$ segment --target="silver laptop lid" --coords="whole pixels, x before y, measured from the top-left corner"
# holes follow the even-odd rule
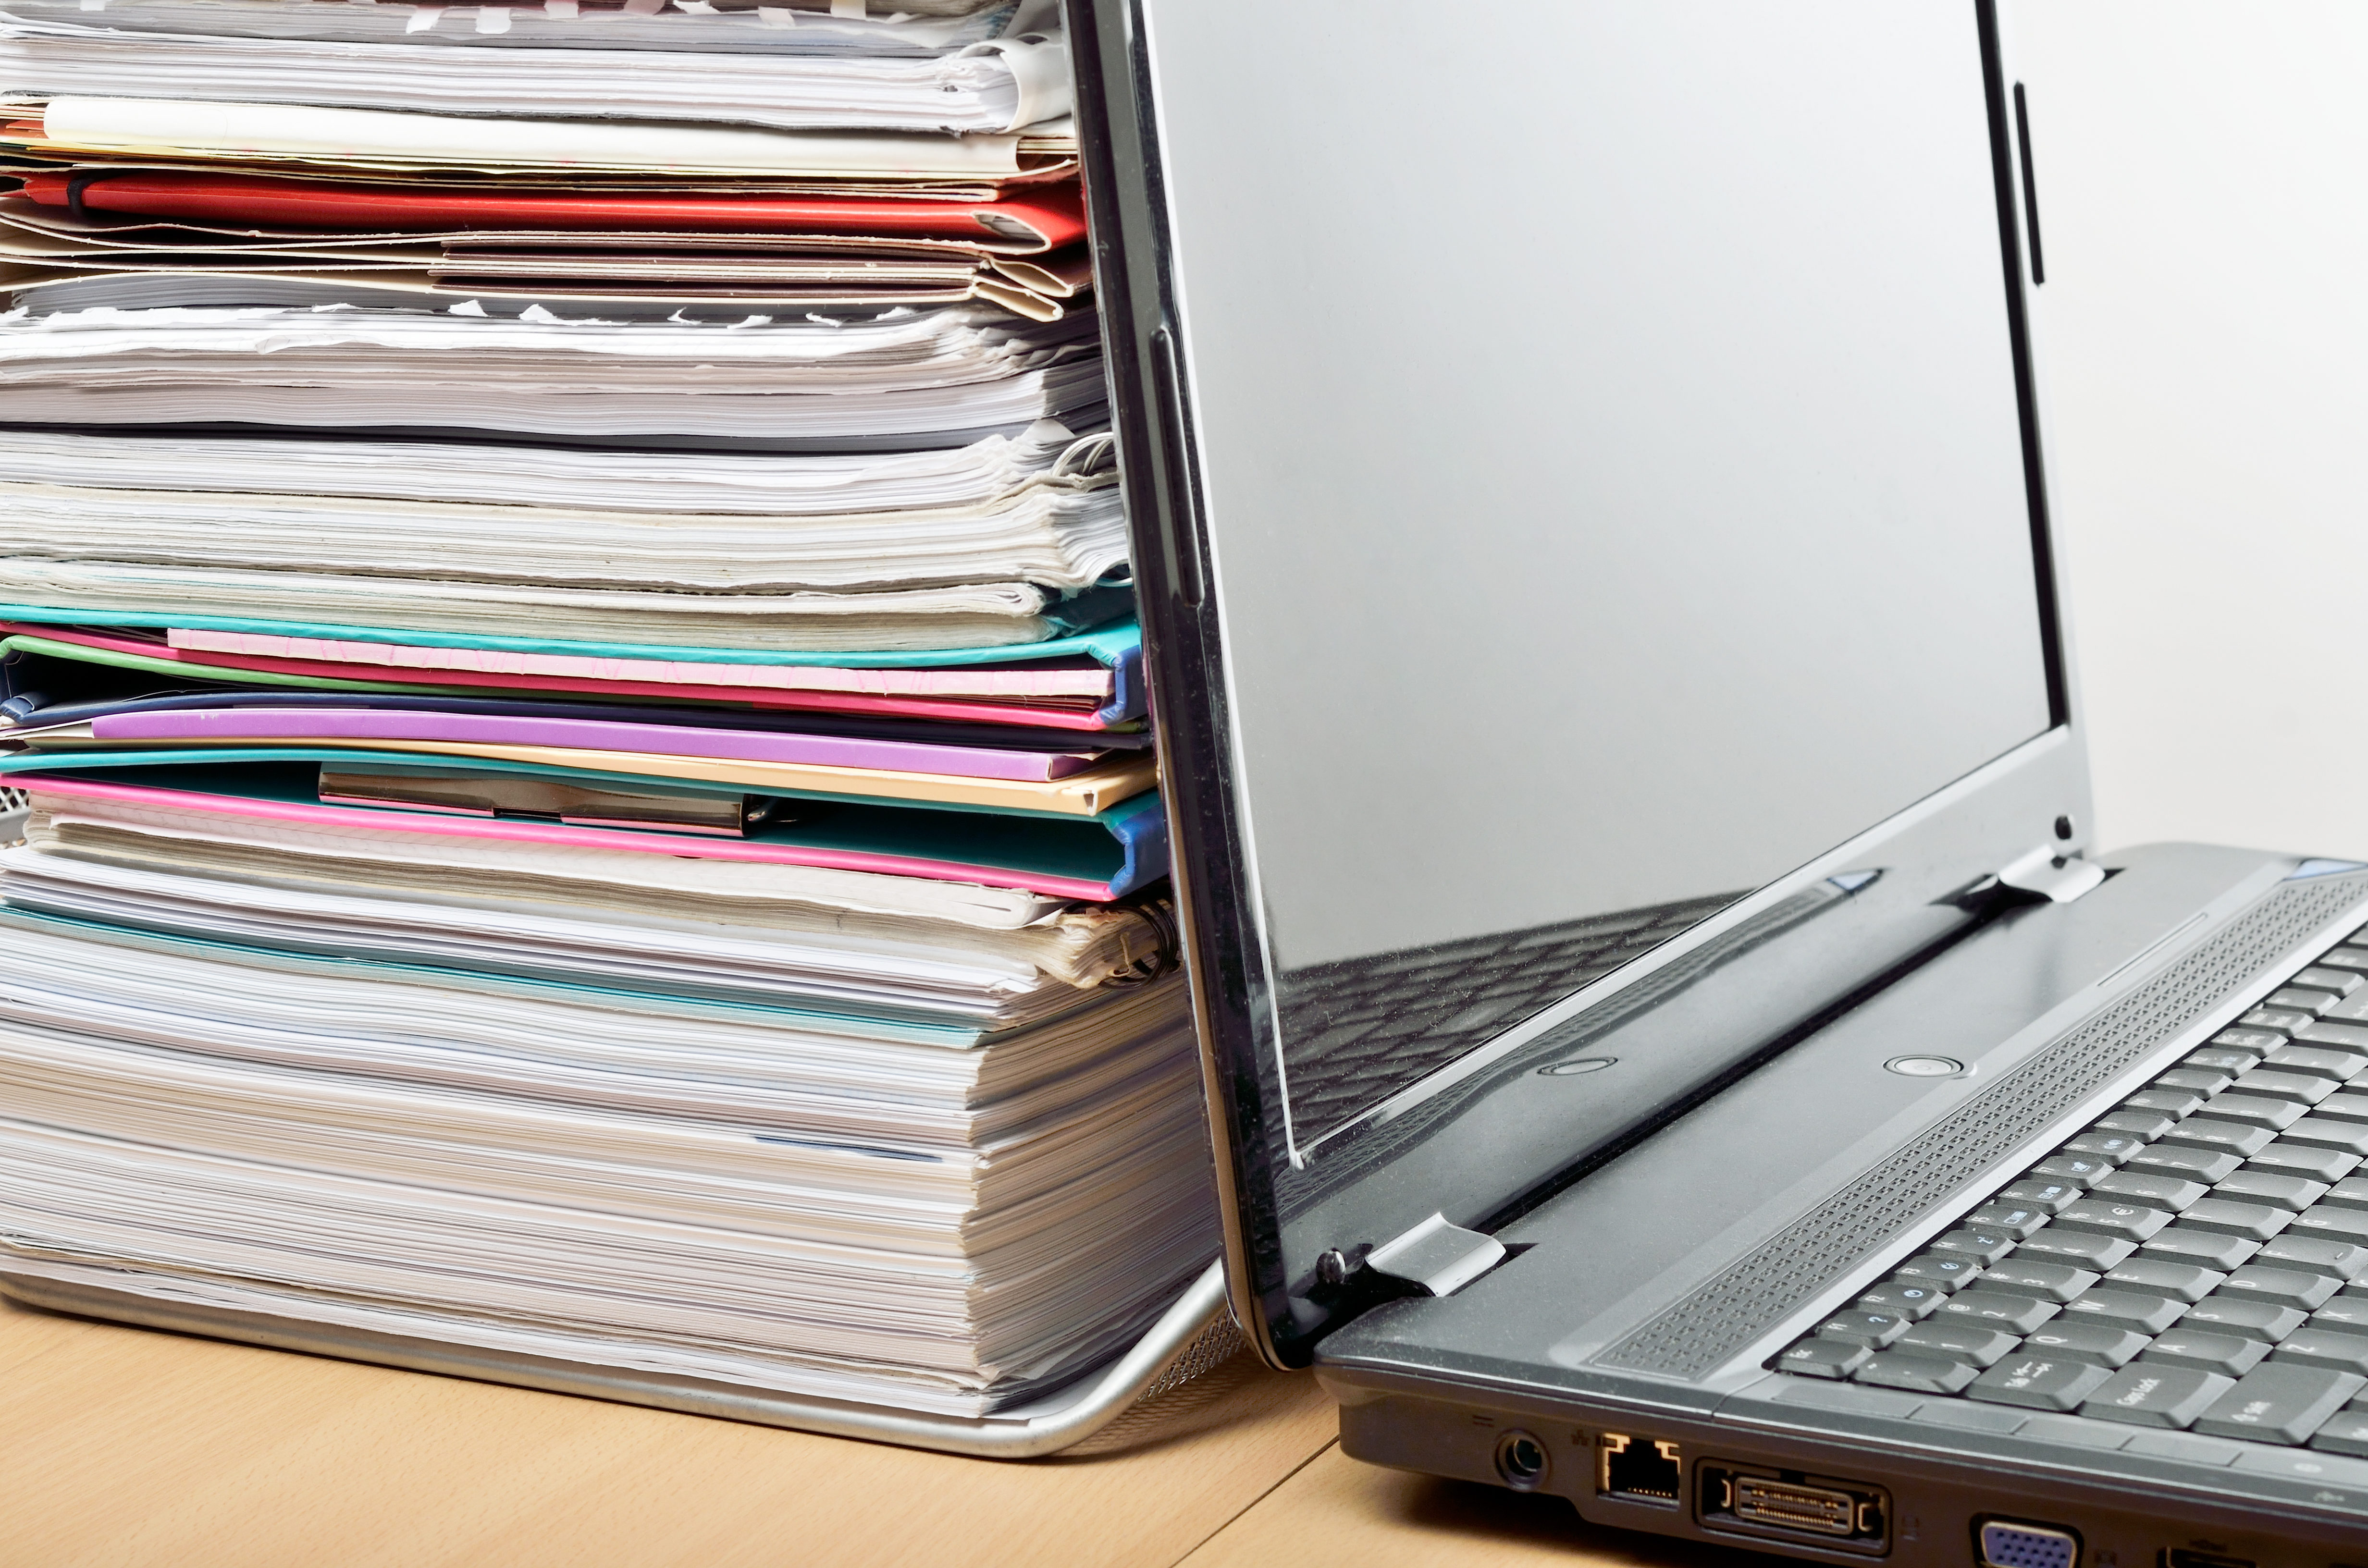
[[[2030,370],[2015,111],[1988,7],[1962,0],[1506,0],[1478,8],[1417,0],[1077,0],[1073,8],[1119,422],[1243,1321],[1273,1359],[1296,1363],[1328,1327],[1400,1284],[1365,1260],[1432,1219],[1483,1231],[1674,1114],[1983,916],[2001,871],[2044,881],[2083,841],[2088,802],[2058,628]]]

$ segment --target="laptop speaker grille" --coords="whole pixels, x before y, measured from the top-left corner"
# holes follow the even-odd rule
[[[1598,1365],[1653,1374],[1696,1379],[1721,1366],[1951,1194],[2000,1161],[2105,1083],[2201,1016],[2362,895],[2360,879],[2342,876],[2285,884],[2256,907],[2101,1013],[2082,1023],[1751,1254],[1741,1264],[1594,1358]]]

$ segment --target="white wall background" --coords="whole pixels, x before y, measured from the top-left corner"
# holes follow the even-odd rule
[[[2060,517],[2104,847],[2180,837],[2368,859],[2368,6],[2356,0],[2028,0],[2015,11],[2013,46],[2030,97],[2047,282],[2041,293]]]

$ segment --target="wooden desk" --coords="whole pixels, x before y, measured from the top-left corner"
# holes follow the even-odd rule
[[[1587,1528],[1563,1503],[1386,1473],[1339,1455],[1332,1406],[1307,1375],[1276,1376],[1242,1358],[1104,1435],[1084,1454],[1025,1465],[962,1460],[130,1329],[0,1306],[0,1563],[8,1568],[426,1568],[484,1563],[507,1568],[919,1564],[996,1568],[1303,1562],[1726,1564],[1765,1560],[1679,1550]]]

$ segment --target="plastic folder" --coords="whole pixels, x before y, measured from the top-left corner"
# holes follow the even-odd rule
[[[354,737],[324,734],[341,727],[311,711],[278,716],[247,710],[211,723],[181,716],[111,721],[108,728],[140,733],[84,738],[51,733],[31,737],[36,755],[90,759],[118,755],[110,742],[130,752],[268,752],[341,764],[402,757],[423,763],[444,757],[470,771],[522,769],[555,778],[625,779],[679,792],[859,799],[905,804],[1088,817],[1156,786],[1156,760],[1141,754],[1110,760],[1064,777],[1040,779],[710,754],[726,748],[811,753],[813,746],[765,737],[709,737],[688,726],[614,726],[560,721],[454,722],[426,714],[368,716],[346,727],[374,733]],[[487,738],[506,730],[546,737],[519,744]],[[627,741],[634,733],[648,738],[639,746]],[[842,755],[866,748],[828,748]]]
[[[762,824],[741,839],[324,804],[317,800],[317,766],[323,759],[389,769],[421,766],[416,754],[285,750],[117,753],[106,756],[20,754],[0,758],[0,779],[40,797],[82,797],[381,833],[405,832],[684,857],[815,867],[1027,891],[1060,898],[1110,903],[1166,876],[1170,867],[1166,821],[1157,792],[1142,793],[1098,815],[1083,818],[811,795],[791,822]],[[481,761],[471,767],[646,785],[645,777]]]
[[[388,186],[253,176],[114,168],[80,173],[34,173],[26,179],[24,194],[37,203],[85,214],[105,212],[223,223],[415,234],[492,231],[668,232],[959,242],[996,254],[1026,255],[1054,251],[1083,241],[1086,232],[1080,188],[1073,182],[1034,187],[992,201],[729,195],[676,191],[549,191],[420,185]]]
[[[129,695],[74,688],[65,683],[85,667],[34,656],[24,660],[15,686],[38,697],[0,699],[0,744],[34,729],[63,725],[92,726],[100,738],[132,738],[96,727],[103,721],[136,716],[153,722],[190,717],[215,723],[241,710],[313,711],[327,715],[428,715],[465,722],[554,720],[604,725],[685,727],[710,737],[737,736],[782,742],[912,748],[875,756],[939,755],[943,771],[988,777],[1055,778],[1077,771],[1113,752],[1148,749],[1152,737],[1139,730],[1088,736],[1057,731],[868,717],[468,697],[271,690],[219,692],[142,690]],[[819,751],[796,759],[823,760]]]
[[[909,654],[847,655],[794,664],[797,655],[764,654],[725,659],[723,651],[546,642],[536,646],[468,646],[525,640],[381,641],[413,636],[365,629],[313,629],[341,635],[262,643],[260,650],[182,648],[159,636],[91,626],[86,612],[41,609],[34,614],[85,623],[55,625],[0,619],[0,649],[95,663],[165,677],[386,693],[493,695],[529,692],[599,699],[650,698],[1094,731],[1138,721],[1144,713],[1140,631],[1132,621],[1061,641],[1007,649],[946,651],[930,662]]]

